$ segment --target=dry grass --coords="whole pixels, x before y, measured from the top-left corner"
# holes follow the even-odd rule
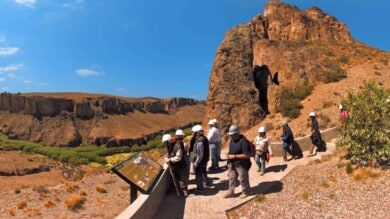
[[[10,216],[15,216],[16,215],[16,211],[14,209],[10,209],[7,211]]]
[[[380,176],[380,170],[372,168],[368,168],[360,167],[354,170],[352,174],[352,178],[356,181],[360,181],[364,182],[371,178],[376,178]]]
[[[321,183],[321,186],[324,188],[329,188],[330,186],[330,185],[327,181],[323,180]]]
[[[309,192],[305,190],[306,191],[304,191],[300,193],[300,197],[304,200],[307,201],[309,200],[310,194]]]
[[[31,217],[38,216],[42,214],[41,209],[37,208],[26,208],[25,210],[24,208],[24,213]]]
[[[48,208],[55,206],[57,205],[51,200],[47,200],[44,204],[45,207]]]
[[[17,205],[17,209],[22,209],[26,207],[27,205],[27,203],[25,199],[21,200],[20,200]]]
[[[107,191],[104,185],[102,184],[98,184],[96,187],[96,191],[100,193],[106,193]]]
[[[266,196],[263,194],[259,194],[255,196],[254,201],[257,202],[261,203],[262,202],[266,201]]]
[[[96,197],[95,205],[100,205],[108,202],[108,200],[100,198],[99,196],[97,199]]]
[[[82,189],[83,190],[80,190],[79,194],[82,196],[86,196],[87,195],[86,191]]]
[[[72,194],[72,195],[68,197],[65,201],[65,203],[70,210],[74,210],[81,207],[82,205],[86,200],[86,198],[77,194]]]
[[[78,185],[66,182],[64,185],[65,190],[70,193],[75,191],[79,189]]]

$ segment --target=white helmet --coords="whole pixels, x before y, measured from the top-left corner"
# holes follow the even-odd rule
[[[203,129],[201,125],[195,125],[192,129],[193,132],[203,131]]]
[[[259,133],[263,133],[266,132],[265,127],[261,126],[262,127],[259,127],[258,131]]]
[[[316,116],[314,112],[310,112],[309,115],[309,117],[315,117]]]
[[[169,134],[164,134],[162,137],[162,142],[169,141],[172,139],[171,135]]]
[[[235,125],[231,125],[228,130],[228,134],[231,135],[236,134],[240,132],[240,130],[239,126]]]
[[[213,119],[211,119],[210,121],[209,119],[208,125],[214,125],[215,124]]]
[[[339,108],[340,110],[344,108],[343,107],[340,103]]]
[[[184,136],[185,135],[183,130],[182,129],[178,129],[178,131],[177,129],[175,135],[178,136]]]
[[[216,118],[212,119],[215,125],[216,123],[217,125],[217,120],[215,119]]]
[[[287,121],[283,121],[282,124],[282,126],[287,126],[288,124],[288,122]]]

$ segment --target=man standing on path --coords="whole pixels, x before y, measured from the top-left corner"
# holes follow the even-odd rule
[[[240,130],[239,126],[235,125],[230,125],[228,132],[231,138],[229,146],[229,151],[227,155],[228,162],[227,167],[228,165],[228,173],[229,187],[228,192],[223,196],[226,198],[234,197],[234,188],[235,190],[237,180],[239,179],[242,189],[242,193],[239,198],[246,198],[248,195],[250,186],[249,181],[249,177],[248,173],[251,166],[250,155],[250,148],[249,143],[244,136],[240,134]]]
[[[183,194],[186,198],[188,195],[188,173],[186,154],[183,142],[184,133],[183,130],[179,129],[176,131],[175,138],[171,143],[167,145],[168,152],[166,157],[165,160],[171,166],[174,176],[175,180],[176,178],[179,183]],[[165,140],[164,138],[163,141]]]
[[[193,131],[196,132],[196,141],[194,147],[195,152],[196,150],[196,159],[193,164],[195,169],[195,176],[197,187],[197,192],[202,192],[204,191],[204,187],[209,185],[207,174],[206,170],[208,161],[210,156],[209,151],[209,144],[208,139],[204,136],[203,131],[203,129],[201,125],[198,125],[194,126]]]
[[[219,155],[221,138],[220,133],[216,126],[216,121],[217,120],[213,119],[209,121],[208,124],[210,128],[208,132],[207,138],[209,142],[210,152],[211,164],[211,168],[210,166],[209,170],[218,170],[219,168]]]
[[[282,124],[283,132],[281,138],[282,138],[283,146],[283,155],[284,161],[288,161],[287,157],[287,153],[289,153],[293,158],[294,156],[294,155],[290,148],[294,141],[294,137],[291,129],[288,125],[287,121],[283,121]]]

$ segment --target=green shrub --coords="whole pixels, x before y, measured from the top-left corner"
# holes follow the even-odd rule
[[[374,81],[365,82],[363,90],[356,94],[350,92],[347,100],[343,102],[350,115],[348,120],[347,120],[344,128],[339,127],[342,138],[338,144],[338,147],[346,149],[348,153],[347,157],[354,163],[362,165],[379,166],[389,168],[390,164],[390,109],[389,104],[390,90],[385,90],[377,86]]]
[[[311,85],[305,85],[295,89],[289,88],[282,88],[282,90],[280,99],[280,103],[276,108],[276,112],[279,112],[284,116],[291,118],[296,118],[300,115],[300,111],[303,107],[301,103],[299,102],[309,95],[312,91],[314,87]]]
[[[337,82],[347,77],[345,70],[344,70],[341,68],[337,68],[330,71],[324,72],[323,76],[324,78],[324,83],[328,83]]]

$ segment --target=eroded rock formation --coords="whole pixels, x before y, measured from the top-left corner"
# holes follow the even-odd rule
[[[83,98],[79,101],[72,99],[46,96],[3,93],[0,96],[0,131],[13,139],[31,140],[37,142],[41,142],[47,145],[66,146],[77,146],[83,144],[89,144],[106,145],[111,147],[136,144],[140,145],[164,131],[193,124],[202,120],[205,110],[205,102],[184,98],[178,98],[158,99],[154,98],[132,99],[105,96]]]
[[[347,68],[355,64],[369,62],[371,58],[363,54],[370,49],[371,54],[383,55],[379,51],[355,40],[351,36],[347,26],[340,22],[335,18],[316,7],[304,11],[294,6],[276,1],[270,1],[265,8],[263,15],[259,14],[246,24],[241,24],[229,30],[226,34],[216,53],[209,83],[206,114],[202,124],[207,125],[207,121],[212,118],[217,119],[223,135],[231,124],[238,124],[244,129],[249,128],[263,120],[266,115],[264,104],[259,102],[259,89],[255,85],[253,70],[256,65],[267,65],[273,75],[278,72],[279,86],[273,83],[268,83],[268,107],[271,112],[275,112],[275,107],[280,104],[279,99],[283,87],[296,88],[306,84],[314,85],[322,82],[327,73]]]

